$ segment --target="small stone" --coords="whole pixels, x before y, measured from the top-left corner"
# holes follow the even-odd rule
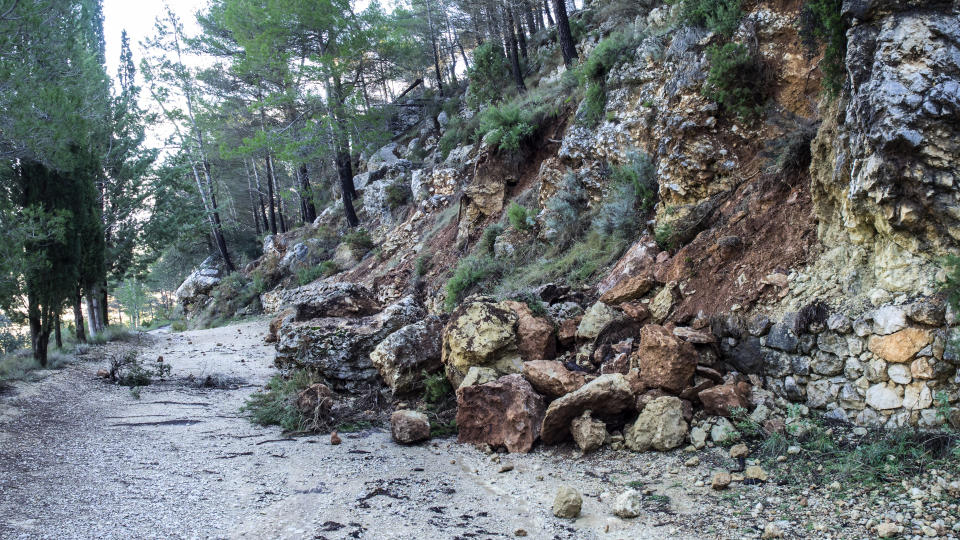
[[[528,534],[526,530],[521,528],[520,528],[515,531],[515,536],[520,537],[526,537]]]
[[[394,441],[400,444],[410,444],[425,440],[430,438],[430,424],[429,419],[426,414],[417,411],[405,410],[400,410],[393,412],[390,419],[391,429],[391,435]]]
[[[629,489],[616,498],[614,505],[613,512],[616,516],[623,518],[634,518],[640,515],[642,510],[642,497],[641,493],[633,489]]]
[[[333,445],[337,445],[341,444],[342,441],[340,437],[336,431],[333,431],[330,436],[330,444]]]
[[[726,472],[719,472],[714,475],[711,481],[711,488],[715,490],[721,490],[725,489],[731,484],[732,478],[730,474]]]
[[[731,448],[729,453],[731,458],[735,459],[746,458],[749,454],[749,448],[745,444],[741,443],[735,445]]]
[[[762,535],[762,539],[769,539],[782,538],[783,534],[782,530],[774,523],[768,523],[765,527]]]
[[[691,429],[689,435],[690,440],[692,445],[695,449],[701,449],[705,447],[708,434],[703,428],[698,426]]]
[[[768,479],[768,474],[762,467],[754,465],[746,468],[745,473],[745,478],[762,482],[766,482]]]
[[[502,464],[498,471],[500,473],[505,473],[514,470],[514,465],[510,464]]]
[[[554,516],[562,518],[576,518],[580,513],[582,506],[582,498],[579,492],[571,486],[561,486],[558,491],[553,504],[553,512]]]
[[[901,532],[901,527],[894,523],[887,522],[879,524],[876,528],[876,532],[878,537],[883,538],[891,538],[897,535]]]
[[[787,450],[787,453],[791,455],[795,455],[800,453],[802,449],[798,446],[789,446]]]
[[[688,467],[694,467],[700,464],[700,458],[695,456],[685,461],[684,465]]]

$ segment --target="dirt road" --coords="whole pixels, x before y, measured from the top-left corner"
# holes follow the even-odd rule
[[[149,335],[141,356],[152,363],[160,355],[173,367],[171,380],[143,388],[138,400],[129,390],[94,377],[105,361],[82,361],[33,383],[21,383],[0,397],[0,538],[500,538],[526,534],[532,538],[678,538],[698,536],[699,523],[708,526],[711,518],[683,496],[693,479],[669,475],[667,468],[680,467],[686,456],[679,452],[654,458],[622,452],[579,457],[571,447],[540,449],[528,455],[490,456],[448,438],[412,448],[396,446],[382,428],[344,434],[341,446],[330,446],[328,436],[288,438],[278,429],[253,426],[239,411],[246,398],[272,375],[273,349],[262,344],[266,323],[257,321],[209,330]],[[612,499],[628,481],[637,480],[671,498],[669,511],[654,508],[635,520],[622,520],[611,515]],[[558,486],[573,485],[585,495],[582,516],[575,521],[553,518],[550,508]],[[203,381],[215,381],[217,387],[204,387]]]

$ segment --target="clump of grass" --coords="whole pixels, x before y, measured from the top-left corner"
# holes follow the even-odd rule
[[[150,385],[155,377],[162,380],[169,376],[172,368],[169,363],[158,363],[153,367],[147,367],[140,360],[137,349],[124,349],[112,353],[109,357],[109,378],[121,386],[138,387]]]
[[[444,306],[447,311],[452,311],[463,298],[479,284],[500,272],[500,266],[492,257],[475,255],[461,259],[445,287],[445,293]]]
[[[412,190],[409,184],[402,179],[387,186],[386,191],[387,196],[386,201],[387,205],[390,210],[394,210],[408,204],[412,197]]]
[[[581,112],[581,119],[585,125],[595,126],[603,119],[607,100],[606,80],[609,73],[616,65],[629,56],[639,41],[631,29],[625,29],[614,33],[599,42],[580,69],[580,75],[586,87],[586,93]]]
[[[366,254],[374,245],[369,233],[366,229],[361,228],[348,232],[343,236],[342,241],[347,244],[360,256]]]
[[[664,222],[657,225],[655,228],[654,234],[655,240],[659,248],[664,251],[670,251],[675,247],[674,228],[670,222]]]
[[[11,381],[24,380],[28,378],[30,373],[41,368],[40,364],[26,351],[14,352],[0,356],[0,381]]]
[[[496,223],[490,225],[484,229],[478,248],[481,253],[493,254],[496,240],[505,228],[501,225]]]
[[[124,326],[114,325],[109,325],[101,332],[92,336],[88,336],[88,342],[95,345],[102,345],[109,342],[122,341],[129,341],[135,334],[128,328]]]
[[[522,108],[518,102],[511,102],[496,106],[492,106],[484,110],[480,115],[479,126],[477,131],[479,138],[494,149],[515,152],[519,151],[521,146],[535,133],[537,126],[533,121],[530,113]]]

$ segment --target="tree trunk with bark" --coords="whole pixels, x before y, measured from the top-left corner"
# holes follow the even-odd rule
[[[73,303],[74,321],[76,329],[76,336],[78,343],[86,343],[85,323],[82,308],[82,294],[81,289],[78,285]]]
[[[573,65],[574,61],[578,59],[578,56],[570,27],[566,9],[565,0],[553,0],[554,10],[556,14],[558,34],[565,65],[569,68]]]
[[[520,67],[516,34],[514,28],[514,19],[512,9],[506,6],[507,27],[508,31],[506,36],[507,40],[507,46],[509,50],[509,56],[511,69],[517,89],[520,93],[524,93],[526,89],[523,79],[523,75]]]

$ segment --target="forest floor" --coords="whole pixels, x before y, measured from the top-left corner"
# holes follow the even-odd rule
[[[499,538],[521,536],[536,538],[758,538],[767,524],[783,515],[773,510],[775,502],[796,520],[778,522],[786,537],[801,537],[816,522],[839,537],[862,536],[867,531],[845,519],[827,496],[823,501],[830,512],[819,511],[815,492],[807,508],[789,510],[793,498],[775,485],[742,485],[725,492],[712,492],[708,478],[728,465],[724,449],[716,448],[697,453],[697,464],[691,465],[689,452],[635,453],[605,449],[583,457],[570,445],[539,448],[527,455],[487,454],[449,438],[409,447],[396,446],[382,427],[342,434],[343,444],[333,446],[328,435],[288,437],[278,429],[254,426],[240,410],[247,397],[273,374],[273,348],[263,343],[266,321],[253,321],[221,328],[172,334],[160,331],[142,337],[141,357],[153,363],[160,354],[173,367],[170,378],[142,388],[139,396],[95,376],[106,360],[83,360],[35,381],[19,383],[0,396],[0,538]],[[583,510],[577,521],[554,518],[550,508],[560,485],[571,485],[583,494]],[[630,521],[612,515],[613,500],[630,485],[648,493],[642,514]]]

